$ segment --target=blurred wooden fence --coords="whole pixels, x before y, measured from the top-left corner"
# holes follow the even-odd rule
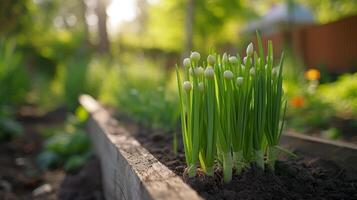
[[[295,54],[301,57],[306,67],[311,68],[325,68],[328,72],[337,74],[345,72],[353,72],[357,71],[357,16],[353,16],[332,23],[321,25],[315,25],[307,26],[289,31],[284,31],[265,36],[263,34],[263,42],[265,47],[267,40],[272,40],[275,48],[274,53],[275,55],[279,55],[285,43],[289,42]]]

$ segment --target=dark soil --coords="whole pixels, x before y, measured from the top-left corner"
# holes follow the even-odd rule
[[[65,174],[63,170],[41,171],[36,164],[36,157],[40,151],[42,146],[43,140],[39,133],[42,130],[47,127],[59,126],[64,121],[65,111],[58,110],[56,113],[56,119],[45,116],[38,116],[34,108],[26,107],[19,111],[18,119],[24,129],[24,134],[8,141],[4,141],[0,143],[0,199],[47,199],[45,200],[57,199],[57,193]],[[48,185],[46,192],[39,195],[33,195],[33,191],[45,185]]]
[[[223,184],[222,178],[222,173],[217,169],[214,177],[206,177],[203,175],[198,175],[192,179],[184,178],[184,180],[202,196],[206,199],[305,199],[357,199],[357,175],[352,177],[347,177],[344,169],[339,168],[335,163],[315,158],[303,158],[295,159],[285,159],[276,163],[276,168],[275,173],[269,170],[263,171],[253,166],[246,170],[239,176],[235,175],[229,184]],[[142,144],[146,148],[161,162],[181,177],[186,177],[184,174],[185,165],[184,154],[181,148],[179,148],[177,154],[174,154],[172,144],[173,138],[172,134],[165,134],[161,131],[153,130],[139,126],[132,122],[124,119],[125,123],[123,124],[130,132],[134,133],[136,137]],[[178,135],[179,147],[182,148],[181,135]]]
[[[82,169],[73,174],[67,174],[61,169],[41,171],[36,164],[36,158],[40,151],[43,143],[43,139],[40,134],[45,129],[51,127],[57,127],[63,124],[66,116],[66,110],[63,108],[57,109],[44,115],[38,114],[35,108],[30,107],[26,107],[19,110],[18,121],[24,126],[24,134],[8,141],[0,142],[0,199],[9,200],[13,200],[22,199],[26,200],[31,199],[45,200],[68,199],[103,199],[101,188],[100,168],[98,162],[95,158],[91,159]],[[39,190],[46,188],[46,189],[35,195],[35,190]],[[72,188],[70,191],[68,188]]]
[[[89,161],[86,164],[83,168],[76,173],[72,174],[68,174],[62,183],[59,193],[59,199],[64,200],[70,200],[74,199],[79,200],[104,200],[102,189],[101,179],[100,166],[98,159],[94,158]]]

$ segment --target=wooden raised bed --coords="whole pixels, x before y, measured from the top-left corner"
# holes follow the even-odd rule
[[[193,200],[197,200],[201,199],[196,192],[183,182],[181,178],[176,175],[165,166],[159,162],[156,158],[140,145],[138,141],[131,136],[124,128],[118,126],[117,121],[111,117],[109,113],[91,97],[83,94],[80,98],[81,105],[91,114],[87,124],[88,129],[95,151],[101,162],[103,188],[106,199],[115,199],[134,200],[145,199]]]
[[[176,175],[160,162],[144,148],[140,144],[129,132],[119,125],[117,121],[111,117],[108,111],[103,108],[100,104],[91,97],[83,94],[80,98],[81,105],[90,113],[90,117],[87,123],[88,130],[96,153],[100,159],[102,172],[104,192],[107,199],[168,199],[173,200],[178,199],[193,200],[202,199],[196,192],[183,182],[181,178]],[[355,174],[357,159],[357,146],[355,145],[331,141],[289,132],[283,135],[281,141],[281,145],[304,155],[314,157],[319,157],[334,161],[348,172]]]
[[[301,134],[289,131],[283,134],[280,143],[285,147],[292,150],[311,157],[317,157],[333,161],[340,167],[346,170],[346,174],[356,174],[357,166],[357,145],[350,143],[329,140]]]

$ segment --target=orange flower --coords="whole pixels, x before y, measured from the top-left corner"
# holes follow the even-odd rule
[[[295,96],[291,99],[291,103],[293,107],[297,108],[301,108],[304,104],[304,97],[300,96]]]
[[[305,78],[310,81],[312,81],[319,80],[320,78],[320,71],[316,69],[310,69],[306,71],[305,74]]]

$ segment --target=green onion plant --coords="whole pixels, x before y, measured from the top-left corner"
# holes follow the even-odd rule
[[[183,59],[183,69],[176,66],[177,80],[180,102],[182,132],[188,177],[194,177],[199,166],[207,176],[213,176],[215,166],[222,168],[224,182],[230,182],[233,172],[240,174],[244,168],[252,164],[264,169],[266,165],[274,170],[279,142],[283,127],[283,123],[286,107],[286,101],[283,94],[282,83],[283,79],[282,75],[284,54],[283,53],[278,64],[275,68],[274,66],[272,42],[268,41],[267,56],[265,56],[261,39],[257,32],[258,52],[254,51],[253,43],[250,43],[246,49],[246,55],[242,60],[239,55],[233,56],[225,54],[221,56],[216,54],[208,55],[207,61],[201,61],[201,55],[197,52],[192,52],[190,58]]]

